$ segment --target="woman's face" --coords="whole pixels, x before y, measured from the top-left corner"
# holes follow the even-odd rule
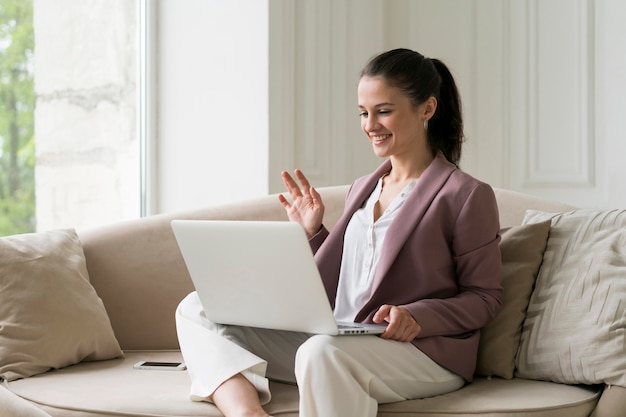
[[[381,76],[369,77],[365,76],[359,81],[358,90],[358,103],[362,129],[371,142],[375,154],[380,157],[397,157],[414,155],[419,152],[430,151],[426,141],[426,132],[424,128],[424,121],[429,119],[431,114],[426,111],[428,102],[415,106],[409,98],[397,88],[388,85]]]

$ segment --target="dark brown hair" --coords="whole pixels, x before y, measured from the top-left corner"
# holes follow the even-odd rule
[[[446,65],[438,59],[427,58],[417,52],[407,49],[395,49],[377,55],[369,61],[361,73],[361,77],[367,77],[381,76],[389,85],[399,89],[410,98],[415,105],[423,104],[430,96],[437,98],[437,108],[435,113],[428,123],[427,139],[431,150],[435,153],[441,150],[447,160],[458,166],[461,156],[461,150],[464,139],[461,100],[453,77]]]

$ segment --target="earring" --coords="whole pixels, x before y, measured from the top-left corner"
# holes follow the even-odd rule
[[[428,130],[428,120],[427,118],[424,122],[424,130]]]

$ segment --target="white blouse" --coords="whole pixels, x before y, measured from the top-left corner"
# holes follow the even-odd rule
[[[378,220],[374,223],[374,208],[381,195],[383,180],[382,177],[363,207],[357,210],[352,217],[347,226],[345,234],[339,281],[335,303],[334,316],[337,321],[352,322],[360,310],[370,297],[374,275],[379,261],[385,236],[391,223],[410,192],[416,184],[418,180],[411,180],[395,198]]]

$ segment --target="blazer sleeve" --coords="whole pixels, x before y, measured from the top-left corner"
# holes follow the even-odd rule
[[[315,254],[322,244],[326,239],[328,237],[329,233],[328,229],[323,225],[322,226],[319,232],[309,239],[309,243],[311,247],[312,252]]]
[[[404,306],[409,310],[422,329],[417,339],[434,336],[455,336],[460,337],[485,326],[496,316],[502,305],[503,290],[501,282],[501,258],[499,246],[500,239],[499,230],[499,219],[497,205],[493,191],[487,184],[479,183],[468,196],[461,207],[453,228],[452,249],[458,286],[458,294],[452,297],[439,299],[423,299]]]
[[[310,246],[313,253],[316,254],[318,250],[322,245],[331,232],[322,224],[320,231],[309,239]],[[350,197],[352,191],[354,187],[354,183],[350,185],[350,186],[347,192],[344,203],[346,204]],[[344,211],[343,215],[347,214]]]

